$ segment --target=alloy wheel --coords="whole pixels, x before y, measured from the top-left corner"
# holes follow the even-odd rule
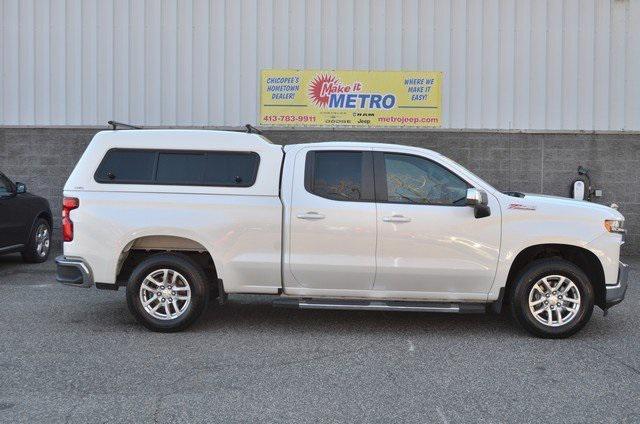
[[[50,246],[50,236],[48,227],[44,224],[40,224],[37,229],[35,237],[36,245],[36,252],[39,257],[45,257],[48,253]]]
[[[147,275],[141,284],[139,292],[140,301],[145,311],[154,318],[162,320],[168,320],[175,319],[185,313],[189,306],[191,301],[191,289],[189,284],[185,277],[174,269],[157,269]]]
[[[557,275],[548,275],[538,280],[533,286],[530,291],[528,299],[530,312],[537,321],[546,326],[553,327],[557,327],[568,324],[577,316],[581,306],[581,298],[579,290],[575,283],[565,276]]]

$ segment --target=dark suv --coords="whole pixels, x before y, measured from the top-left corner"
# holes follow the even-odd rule
[[[0,254],[21,252],[23,260],[27,262],[45,262],[49,255],[51,237],[52,217],[48,201],[41,197],[26,192],[26,186],[18,182],[14,183],[0,172]]]

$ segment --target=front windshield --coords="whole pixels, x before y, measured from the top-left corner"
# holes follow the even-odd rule
[[[440,154],[444,158],[449,161],[454,165],[458,167],[472,179],[479,182],[483,185],[497,191],[509,196],[513,197],[524,198],[525,194],[520,192],[514,191],[502,191],[498,190],[492,185],[487,182],[478,176],[467,168],[459,164],[453,160],[445,156]]]
[[[437,154],[441,156],[461,170],[469,177],[485,186],[495,190],[498,191],[497,189],[480,177],[478,176],[467,168],[461,165],[455,161],[439,153]]]

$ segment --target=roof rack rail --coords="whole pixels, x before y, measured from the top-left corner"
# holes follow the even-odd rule
[[[249,124],[247,124],[245,125],[246,131],[247,133],[251,133],[262,134],[262,131]]]
[[[128,129],[142,129],[142,127],[119,122],[111,120],[109,122],[108,120],[108,125],[112,126],[112,130],[117,130],[119,126],[120,127]]]
[[[120,122],[112,120],[109,120],[108,123],[112,128],[112,130],[117,130],[119,127],[127,129],[142,129],[144,128],[140,126],[136,126],[129,124]],[[263,134],[262,131],[249,124],[245,124],[246,132],[248,133]]]

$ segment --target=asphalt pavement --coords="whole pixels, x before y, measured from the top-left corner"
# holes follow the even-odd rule
[[[272,308],[270,296],[230,296],[227,305],[212,304],[197,324],[184,332],[173,334],[151,333],[138,324],[127,310],[124,289],[116,292],[62,286],[54,281],[54,264],[26,265],[16,255],[0,258],[0,422],[128,422],[145,423],[192,422],[302,422],[531,423],[640,422],[640,320],[637,308],[640,298],[640,257],[628,260],[633,266],[627,299],[605,317],[598,308],[585,330],[567,340],[544,340],[531,337],[513,324],[509,315],[464,315],[385,312],[305,311]]]

